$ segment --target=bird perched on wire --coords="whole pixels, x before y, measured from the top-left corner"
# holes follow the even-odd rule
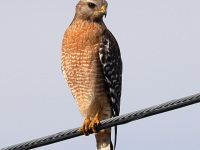
[[[62,55],[61,61],[64,77],[77,103],[81,113],[85,118],[82,127],[78,130],[86,135],[88,135],[94,131],[97,145],[97,150],[113,150],[113,145],[111,141],[111,128],[97,131],[95,127],[100,125],[100,121],[114,116],[118,116],[120,111],[120,103],[122,80],[122,63],[119,46],[115,38],[107,28],[103,21],[103,16],[106,16],[108,4],[106,0],[80,0],[76,7],[76,12],[73,20],[65,32],[62,45]],[[117,128],[115,126],[115,137],[114,148],[116,144]]]

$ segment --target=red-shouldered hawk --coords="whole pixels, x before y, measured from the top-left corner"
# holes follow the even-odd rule
[[[76,13],[72,22],[66,31],[63,39],[62,48],[62,70],[66,81],[78,105],[80,112],[85,118],[83,125],[80,129],[85,135],[89,135],[93,131],[95,134],[98,150],[112,150],[113,146],[111,140],[111,129],[105,129],[98,132],[94,129],[98,125],[100,125],[100,121],[114,116],[118,116],[120,111],[120,103],[122,79],[122,62],[120,54],[120,50],[117,42],[112,33],[108,30],[103,21],[103,16],[106,16],[107,4],[106,0],[80,0],[76,7]],[[115,127],[115,145],[116,143],[117,127]]]

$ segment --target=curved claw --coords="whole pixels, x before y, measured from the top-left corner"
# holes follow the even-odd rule
[[[84,122],[82,126],[82,127],[79,128],[79,132],[81,132],[86,136],[88,136],[91,132],[91,131],[89,127],[89,126],[91,122],[89,118],[85,118]]]
[[[97,133],[98,131],[96,129],[97,126],[100,126],[99,116],[98,112],[93,119],[89,126],[89,128],[93,133]]]

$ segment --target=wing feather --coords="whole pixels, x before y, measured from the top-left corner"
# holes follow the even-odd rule
[[[106,90],[110,98],[110,102],[112,109],[112,115],[114,116],[118,116],[120,111],[120,100],[121,96],[122,76],[122,63],[120,51],[118,44],[115,38],[110,31],[106,29],[104,32],[103,38],[101,42],[100,47],[99,53],[101,64],[102,62],[102,67],[104,75],[106,86]]]

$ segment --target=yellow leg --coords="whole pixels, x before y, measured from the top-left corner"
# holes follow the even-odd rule
[[[100,125],[99,117],[99,113],[97,113],[93,119],[89,126],[89,128],[93,133],[97,133],[98,131],[97,132],[96,127]]]
[[[86,117],[83,124],[81,128],[79,128],[79,132],[83,132],[85,136],[88,136],[90,134],[90,130],[89,126],[91,122],[89,118]]]

